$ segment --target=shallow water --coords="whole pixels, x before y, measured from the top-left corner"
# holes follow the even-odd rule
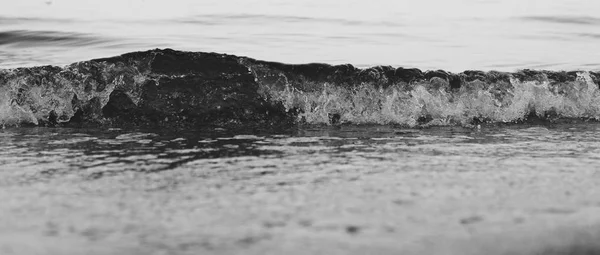
[[[408,254],[475,254],[484,250],[486,254],[505,254],[508,250],[522,254],[577,242],[593,246],[599,235],[585,228],[600,221],[600,196],[598,168],[600,161],[600,125],[596,123],[487,126],[473,129],[454,127],[407,129],[391,126],[304,127],[292,130],[265,133],[258,130],[232,133],[228,130],[172,132],[160,130],[14,128],[0,131],[0,198],[3,202],[0,206],[0,248],[7,254],[113,254],[197,254],[201,252],[216,254],[278,254],[282,252],[297,254],[320,252],[339,254],[355,253]],[[563,230],[547,236],[548,230],[566,226],[581,227],[585,230]],[[515,234],[533,240],[527,243],[512,239]]]
[[[566,70],[598,70],[600,55],[597,50],[600,35],[597,28],[600,23],[599,2],[586,0],[530,1],[463,0],[459,1],[394,1],[390,0],[358,1],[315,0],[305,1],[256,0],[212,1],[109,0],[96,2],[70,0],[25,0],[0,2],[0,68],[51,64],[64,65],[77,61],[110,56],[138,50],[169,47],[180,50],[199,51],[213,51],[287,63],[323,62],[334,64],[349,63],[360,66],[388,65],[429,69],[442,69],[457,72],[469,69],[514,71],[523,68]]]
[[[575,81],[511,80],[508,100],[498,101],[489,85],[476,80],[466,85],[474,88],[448,94],[436,87],[441,78],[414,84],[395,84],[384,90],[371,84],[360,84],[352,90],[318,84],[315,91],[275,90],[277,84],[260,84],[266,94],[288,106],[305,110],[299,115],[313,125],[299,125],[283,130],[244,129],[184,130],[155,129],[12,127],[0,131],[0,254],[453,254],[600,254],[600,171],[600,124],[579,119],[598,119],[598,86],[588,73],[581,72]],[[23,0],[0,3],[0,68],[64,64],[158,47],[170,47],[180,50],[219,52],[288,63],[323,62],[333,64],[351,63],[358,66],[389,65],[460,72],[466,69],[514,71],[521,68],[581,70],[599,70],[599,2],[580,0],[541,1],[431,1],[277,1],[179,1],[133,0],[127,1]],[[52,107],[64,106],[71,118],[74,79],[58,83],[60,90],[40,81],[42,89],[29,95],[32,104],[14,104],[8,93],[17,98],[31,87],[27,75],[17,76],[0,85],[4,92],[2,126],[5,120],[45,120]],[[557,123],[515,124],[533,112],[541,118],[548,111],[558,115]],[[436,121],[427,128],[412,128],[424,114]],[[511,124],[468,124],[476,118]],[[337,113],[339,123],[332,126],[330,113]]]

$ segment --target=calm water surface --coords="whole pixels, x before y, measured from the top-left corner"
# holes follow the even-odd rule
[[[359,1],[313,0],[306,1],[258,0],[199,1],[119,0],[93,1],[64,0],[24,0],[0,2],[0,68],[49,64],[64,65],[72,62],[121,54],[130,51],[169,47],[180,50],[201,51],[214,51],[288,63],[322,62],[336,64],[350,63],[358,66],[389,65],[430,69],[443,69],[458,72],[468,69],[488,70],[493,69],[511,71],[522,68],[567,69],[598,70],[600,55],[596,49],[599,41],[600,5],[597,1],[579,0],[544,1],[540,0],[520,1],[471,0],[449,1],[428,0],[424,1],[392,0]]]

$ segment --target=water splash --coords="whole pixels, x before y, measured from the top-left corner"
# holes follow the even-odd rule
[[[130,53],[117,57],[80,62],[62,68],[49,66],[0,70],[0,125],[7,126],[26,124],[41,125],[54,125],[74,122],[113,125],[148,125],[190,127],[258,124],[264,126],[306,124],[313,125],[368,124],[389,124],[407,126],[445,126],[452,125],[469,126],[485,123],[511,123],[539,119],[551,121],[563,119],[600,120],[600,100],[599,96],[600,74],[592,72],[563,72],[524,70],[512,73],[500,72],[465,71],[457,74],[440,70],[423,72],[419,70],[379,66],[363,69],[348,65],[333,66],[324,64],[290,65],[222,54],[195,52],[183,52],[166,49]]]
[[[83,108],[101,108],[107,104],[110,95],[114,88],[132,86],[145,81],[143,75],[136,69],[135,65],[126,66],[103,63],[79,62],[63,68],[55,67],[41,67],[0,70],[0,125],[5,126],[13,126],[25,124],[44,125],[48,122],[61,123],[67,122],[73,118],[78,111],[87,111]],[[135,94],[135,89],[129,92],[133,98],[139,98],[139,94]],[[88,109],[90,113],[98,115],[98,110]],[[86,116],[91,119],[96,116]]]
[[[540,81],[524,81],[511,77],[509,82],[500,81],[495,83],[488,83],[478,80],[467,82],[458,90],[451,91],[446,80],[435,77],[430,80],[411,83],[399,83],[386,87],[365,83],[360,83],[348,88],[327,84],[312,84],[308,87],[321,87],[313,91],[303,91],[287,84],[282,90],[265,89],[269,97],[281,102],[289,110],[299,110],[299,119],[310,124],[334,124],[338,123],[361,124],[395,124],[408,126],[427,125],[467,125],[484,122],[495,123],[507,123],[523,121],[532,116],[548,119],[569,118],[578,118],[598,120],[600,116],[600,99],[597,85],[593,81],[588,72],[579,72],[575,81],[553,83],[546,78]]]

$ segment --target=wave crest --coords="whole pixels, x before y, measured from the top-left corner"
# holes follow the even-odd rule
[[[524,70],[512,73],[500,72],[467,71],[457,74],[439,70],[429,71],[381,66],[363,69],[348,65],[333,66],[325,64],[289,65],[215,53],[183,52],[167,49],[130,53],[117,57],[80,62],[62,68],[49,66],[0,70],[0,124],[11,126],[23,124],[46,125],[68,125],[74,123],[87,123],[109,125],[147,125],[191,127],[258,124],[263,125],[294,125],[300,123],[321,125],[356,124],[391,124],[407,126],[452,125],[469,125],[483,123],[509,123],[526,121],[532,118],[554,120],[574,118],[592,120],[600,120],[600,74],[592,72],[563,72]]]
[[[300,113],[298,117],[305,122],[315,124],[331,124],[334,118],[336,123],[369,124],[396,124],[409,126],[424,125],[466,125],[483,122],[499,122],[506,123],[523,121],[532,116],[549,119],[562,118],[571,118],[600,119],[600,96],[597,86],[587,72],[580,72],[574,81],[554,83],[547,79],[540,81],[523,81],[511,77],[508,82],[502,81],[487,83],[480,80],[467,81],[457,90],[451,89],[449,82],[437,76],[429,80],[410,83],[402,82],[385,87],[369,83],[361,83],[347,88],[324,83],[320,85],[313,84],[309,87],[322,87],[313,91],[304,91],[288,85],[282,90],[266,89],[270,98],[282,102],[288,110],[298,109]]]

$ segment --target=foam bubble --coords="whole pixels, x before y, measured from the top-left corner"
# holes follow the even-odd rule
[[[309,91],[302,91],[287,84],[283,90],[277,90],[267,84],[260,84],[270,88],[265,90],[270,98],[280,102],[289,110],[300,110],[299,118],[309,124],[332,124],[332,115],[339,116],[338,123],[367,124],[395,124],[408,126],[425,125],[468,125],[474,122],[498,122],[505,123],[522,121],[532,115],[542,118],[571,118],[600,119],[600,101],[598,89],[587,72],[579,72],[576,80],[562,83],[552,83],[546,79],[541,81],[522,81],[511,77],[510,82],[500,81],[493,83],[485,83],[479,80],[467,82],[458,90],[451,90],[446,81],[438,78],[409,84],[405,83],[398,83],[385,88],[367,83],[356,84],[350,87],[335,86],[328,83],[307,85],[303,87],[320,88]]]

